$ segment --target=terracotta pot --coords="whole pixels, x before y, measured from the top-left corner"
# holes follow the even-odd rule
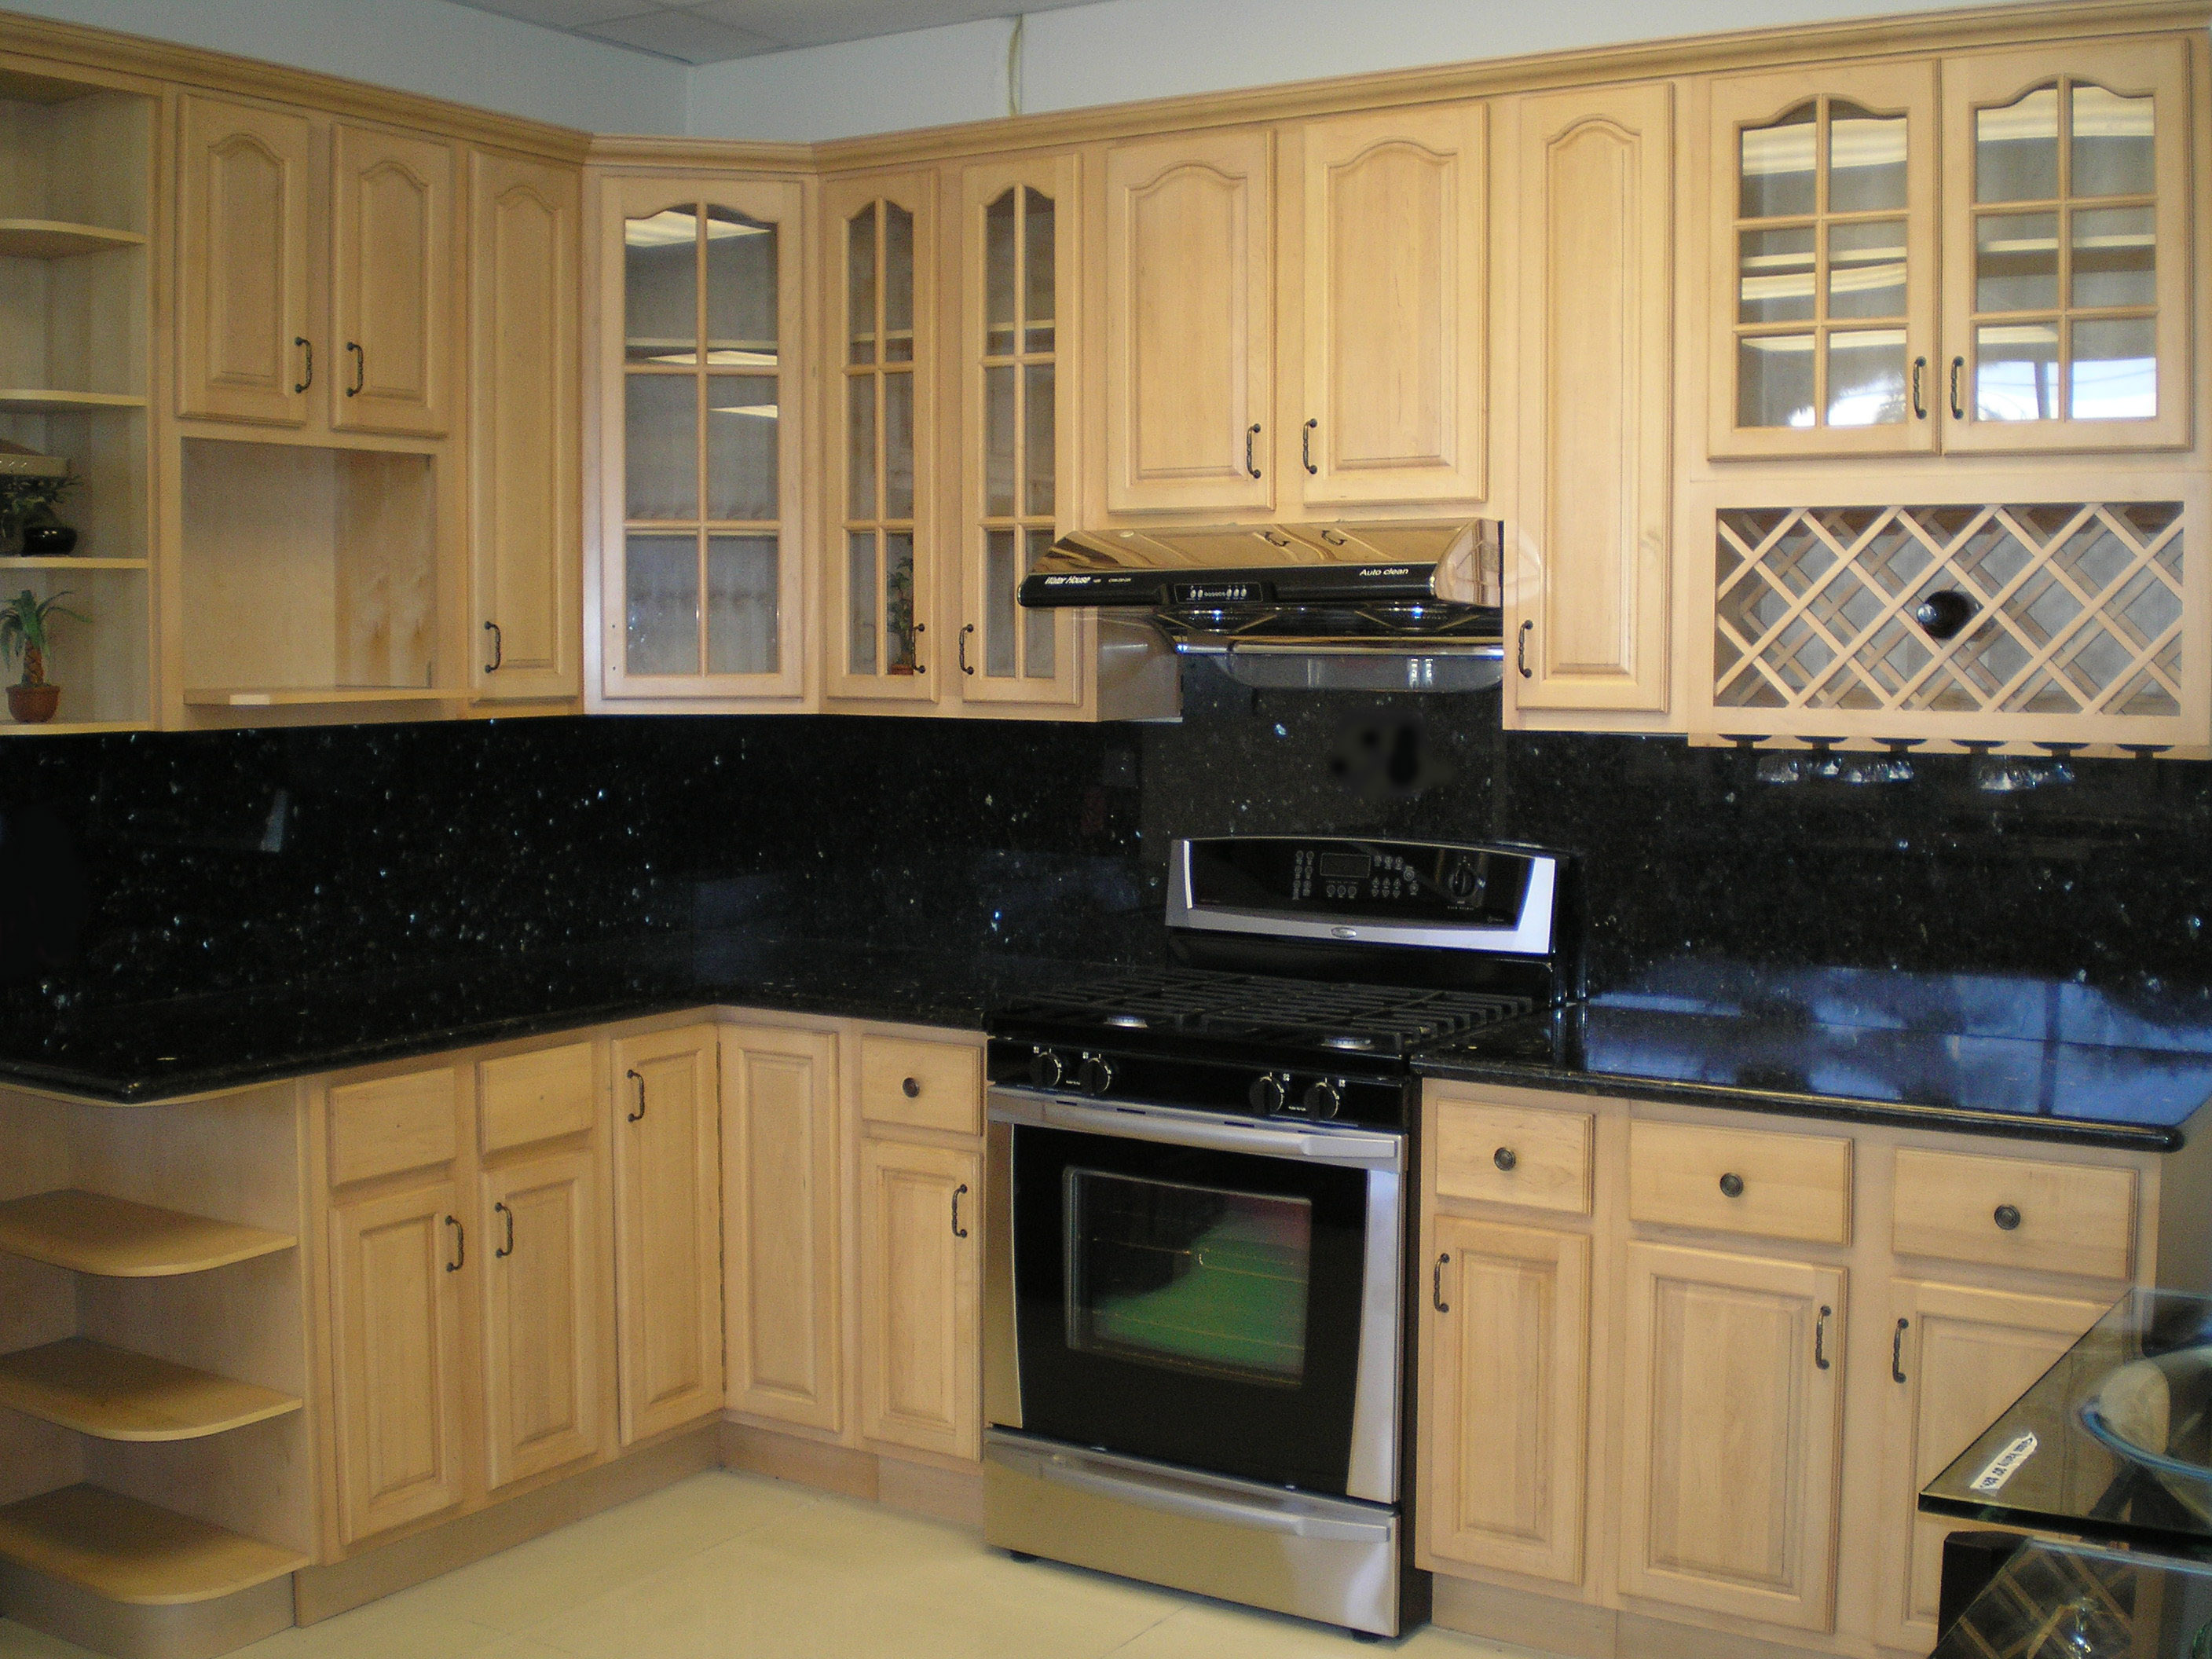
[[[42,723],[52,718],[58,708],[61,688],[54,684],[17,684],[7,687],[8,707],[12,716],[21,723]]]

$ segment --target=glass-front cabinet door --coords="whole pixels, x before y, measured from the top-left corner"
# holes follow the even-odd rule
[[[1948,449],[1989,450],[2133,448],[2185,445],[2190,441],[2190,239],[2188,48],[2179,39],[1974,55],[1945,62],[1945,333]]]
[[[830,527],[826,637],[826,690],[832,697],[935,702],[944,674],[935,630],[935,382],[934,174],[924,173],[833,179],[823,190],[823,216],[829,236],[829,349],[832,355],[825,519]]]
[[[1927,453],[1936,447],[1936,71],[1925,61],[1834,71],[1738,77],[1714,83],[1712,106],[1715,269],[1721,277],[1712,330],[1710,452],[1717,456]]]
[[[1077,611],[1021,611],[1016,600],[1020,582],[1054,540],[1069,497],[1074,429],[1077,159],[1063,156],[970,166],[964,171],[960,258],[962,442],[960,618],[955,659],[961,698],[998,704],[1070,706],[1082,702]]]
[[[790,183],[616,179],[607,184],[607,356],[601,406],[603,478],[600,640],[605,696],[610,699],[705,699],[788,706],[803,696],[802,562],[793,490],[801,471],[798,410],[803,380],[791,355],[800,337],[801,191]]]

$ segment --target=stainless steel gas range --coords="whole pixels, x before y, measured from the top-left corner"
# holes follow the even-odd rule
[[[1006,1006],[991,1018],[985,1314],[986,1532],[994,1545],[1391,1636],[1427,1617],[1428,1578],[1412,1569],[1410,1314],[1417,1052],[1581,993],[1574,860],[1534,848],[1322,838],[1235,837],[1174,843],[1167,921],[1179,965]]]

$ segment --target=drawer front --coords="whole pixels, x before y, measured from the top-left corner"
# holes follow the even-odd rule
[[[1439,1198],[1486,1200],[1577,1215],[1590,1214],[1594,1117],[1589,1114],[1522,1108],[1445,1097],[1438,1099],[1433,1116],[1437,1165],[1436,1189]]]
[[[2131,1277],[2136,1218],[2136,1171],[2023,1158],[1905,1148],[1897,1152],[1893,1249],[1900,1255],[1934,1256],[2007,1267],[2118,1279]]]
[[[595,1123],[597,1098],[592,1043],[585,1042],[480,1062],[478,1068],[482,1150],[487,1153],[591,1130]]]
[[[456,1156],[459,1143],[453,1070],[448,1067],[340,1085],[329,1090],[326,1111],[329,1139],[329,1184],[333,1188],[370,1178],[446,1164]]]
[[[860,1040],[860,1081],[862,1116],[872,1121],[966,1133],[981,1133],[982,1115],[981,1056],[980,1049],[968,1045],[870,1036]]]
[[[1629,1207],[1632,1220],[1802,1242],[1842,1244],[1850,1240],[1851,1196],[1851,1141],[1844,1138],[1638,1121],[1631,1126]]]

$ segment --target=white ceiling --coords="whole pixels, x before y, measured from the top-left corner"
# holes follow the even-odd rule
[[[1087,0],[457,0],[464,4],[586,38],[696,64],[719,62],[800,47],[842,42],[996,16],[1087,3]]]

